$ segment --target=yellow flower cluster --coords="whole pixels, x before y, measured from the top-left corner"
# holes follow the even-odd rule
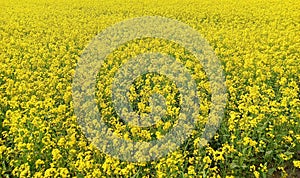
[[[298,175],[300,167],[300,44],[299,0],[292,1],[268,0],[251,0],[239,1],[223,0],[216,2],[205,0],[159,1],[142,1],[134,0],[126,1],[64,0],[19,1],[0,1],[0,165],[0,177],[229,177],[262,177]],[[197,123],[190,137],[175,151],[160,159],[147,162],[129,162],[120,160],[103,153],[88,141],[77,122],[72,99],[72,82],[77,63],[85,48],[93,37],[108,27],[123,20],[142,16],[162,16],[184,22],[199,32],[210,44],[221,62],[226,78],[226,85],[228,89],[228,100],[225,114],[217,134],[210,140],[201,139],[211,109],[211,86],[202,65],[197,62],[197,58],[182,46],[171,41],[154,38],[144,38],[130,41],[114,50],[105,60],[98,74],[96,88],[97,104],[103,120],[117,136],[126,140],[143,141],[160,140],[177,124],[182,102],[180,93],[174,82],[165,76],[157,73],[150,73],[140,76],[134,81],[127,94],[132,107],[140,115],[151,113],[151,97],[154,92],[164,97],[166,108],[155,108],[160,112],[164,113],[164,117],[158,119],[155,125],[148,127],[129,126],[115,112],[111,96],[111,87],[115,73],[130,59],[145,52],[159,52],[173,57],[189,71],[192,77],[196,81],[200,105]]]

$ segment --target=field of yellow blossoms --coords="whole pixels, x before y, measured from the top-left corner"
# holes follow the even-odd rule
[[[117,1],[43,0],[38,1],[30,0],[1,0],[0,5],[0,163],[0,177],[161,177],[300,177],[300,0],[247,0],[243,1],[233,0],[171,0],[167,1],[133,0]],[[107,57],[97,76],[96,94],[98,108],[106,123],[120,138],[137,141],[148,141],[162,138],[174,126],[180,107],[180,94],[174,83],[163,75],[151,73],[138,77],[130,88],[129,99],[137,113],[149,113],[149,94],[156,92],[164,96],[167,104],[166,116],[152,127],[142,128],[129,126],[120,119],[112,107],[110,86],[115,73],[123,62],[134,56],[148,51],[169,54],[182,62],[197,83],[198,95],[201,101],[199,118],[191,136],[177,149],[161,159],[145,162],[133,162],[123,161],[102,152],[86,138],[77,122],[72,97],[72,82],[77,63],[85,48],[96,35],[108,27],[124,20],[143,16],[160,16],[174,19],[187,24],[200,33],[209,43],[222,65],[226,79],[227,93],[226,109],[217,133],[201,147],[201,135],[208,116],[211,96],[208,80],[202,66],[196,63],[195,57],[179,45],[167,40],[151,38],[137,39],[122,45]]]

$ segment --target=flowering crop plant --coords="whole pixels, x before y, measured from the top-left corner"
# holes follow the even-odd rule
[[[117,0],[113,1],[77,0],[9,0],[2,0],[0,7],[0,177],[138,177],[218,177],[222,178],[245,177],[300,177],[300,0],[219,0],[169,0],[161,1]]]

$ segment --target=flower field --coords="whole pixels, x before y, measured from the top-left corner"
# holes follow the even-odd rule
[[[247,0],[243,1],[231,0],[212,1],[208,0],[141,1],[135,0],[117,1],[38,0],[4,1],[0,1],[0,173],[1,177],[163,177],[300,177],[300,0],[285,0]],[[163,96],[166,104],[163,117],[150,127],[140,127],[128,125],[122,121],[113,107],[111,86],[116,73],[127,60],[145,52],[158,52],[172,56],[188,70],[196,84],[198,97],[201,102],[196,124],[190,136],[178,149],[159,159],[143,162],[128,162],[104,153],[87,139],[76,119],[72,90],[72,84],[77,65],[85,49],[96,35],[107,28],[123,20],[144,16],[160,16],[180,21],[188,25],[200,33],[208,42],[221,63],[226,80],[227,100],[225,111],[216,134],[209,141],[201,138],[211,108],[212,88],[203,68],[191,53],[182,46],[171,41],[154,38],[143,38],[130,41],[119,47],[107,56],[97,75],[96,95],[98,108],[103,120],[117,136],[125,140],[142,141],[160,140],[177,124],[182,102],[180,91],[172,80],[163,75],[151,73],[140,76],[132,83],[128,95],[132,108],[141,115],[151,112],[151,94],[158,93]]]

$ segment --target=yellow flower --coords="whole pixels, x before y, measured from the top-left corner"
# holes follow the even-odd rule
[[[39,166],[44,164],[44,161],[40,159],[39,159],[35,162],[35,166],[37,170]]]
[[[212,159],[211,161],[210,157],[206,156],[203,158],[203,162],[208,164],[212,163]]]
[[[66,141],[65,138],[61,137],[63,138],[60,138],[57,144],[60,146],[63,146],[64,145]]]
[[[59,168],[58,171],[59,171],[59,175],[63,178],[70,177],[69,172],[67,168]]]
[[[256,169],[255,165],[251,165],[250,167],[250,171],[255,171]]]
[[[196,175],[195,169],[194,166],[189,166],[188,169],[188,174],[191,175]]]
[[[60,153],[60,150],[55,148],[55,149],[52,150],[52,156],[54,161],[55,161],[61,158],[62,157]]]
[[[54,168],[48,168],[45,172],[44,177],[48,178],[49,176],[49,178],[52,177],[57,174],[57,170]]]
[[[296,168],[300,168],[300,161],[294,160],[293,163]]]
[[[259,178],[260,177],[260,173],[258,171],[254,171],[253,173],[255,177],[255,178]]]
[[[5,166],[1,167],[0,175],[10,174],[14,177],[68,177],[72,176],[101,177],[154,177],[218,177],[230,173],[227,177],[239,177],[241,173],[258,177],[269,171],[267,166],[261,163],[269,161],[268,155],[259,160],[244,162],[245,166],[236,168],[228,171],[223,160],[228,157],[233,164],[258,154],[271,155],[278,152],[279,159],[274,159],[274,165],[284,164],[293,158],[300,143],[299,122],[300,115],[299,84],[299,44],[298,21],[294,18],[299,16],[298,4],[294,1],[283,1],[279,3],[269,0],[263,2],[268,9],[263,9],[261,2],[248,0],[235,3],[224,1],[214,4],[208,0],[194,0],[192,6],[186,6],[189,2],[185,0],[174,3],[170,1],[154,1],[146,0],[141,3],[125,3],[105,1],[100,5],[95,1],[83,2],[79,0],[49,3],[44,0],[38,3],[33,0],[21,1],[13,0],[0,2],[3,9],[0,13],[1,28],[0,35],[0,123],[0,159],[4,158]],[[85,62],[81,56],[93,57],[83,51],[94,37],[108,27],[127,18],[159,14],[186,23],[205,37],[215,52],[222,66],[226,80],[228,96],[213,96],[212,91],[220,89],[218,84],[212,82],[220,70],[206,71],[210,67],[215,68],[209,57],[195,56],[192,52],[194,41],[193,34],[186,34],[192,38],[187,46],[167,39],[146,37],[131,40],[113,49],[100,67],[95,63],[86,63],[91,67],[99,68],[98,74],[94,76],[97,80],[95,85],[96,91],[94,95],[101,117],[93,119],[83,118],[90,127],[88,131],[99,134],[97,127],[102,120],[116,136],[130,141],[147,142],[156,138],[161,141],[168,131],[179,124],[177,117],[182,110],[183,99],[176,83],[168,76],[161,74],[147,74],[140,76],[133,81],[128,89],[129,103],[137,113],[149,114],[152,110],[150,96],[154,93],[164,96],[167,110],[160,107],[154,108],[166,115],[162,118],[158,118],[156,124],[148,128],[131,127],[118,116],[112,100],[112,82],[117,81],[117,86],[124,81],[114,80],[115,75],[124,64],[140,54],[152,52],[162,53],[173,57],[187,69],[197,84],[197,93],[200,103],[197,123],[190,137],[175,151],[158,160],[145,163],[131,163],[114,159],[97,147],[98,134],[94,140],[86,139],[84,131],[78,124],[80,118],[74,113],[73,88],[74,75],[79,62]],[[229,97],[223,119],[214,115],[212,99],[218,100]],[[219,134],[201,137],[204,129],[209,129],[206,125],[222,123]],[[107,44],[116,44],[114,40],[126,33],[127,29],[111,34],[107,34]],[[135,66],[123,74],[130,75],[141,66]],[[153,148],[148,152],[159,155],[161,149]],[[295,151],[281,153],[287,145]],[[279,169],[284,177],[288,177],[283,165]],[[176,28],[176,25],[159,29],[154,30],[161,31]],[[161,68],[176,70],[172,63]],[[298,160],[293,160],[294,168],[300,167]],[[182,81],[182,73],[175,76],[178,81]],[[184,40],[185,32],[178,29]],[[201,7],[203,11],[199,14],[196,7]],[[82,87],[89,87],[86,83],[82,82]],[[84,104],[79,107],[86,108],[89,104]],[[188,91],[188,95],[193,96],[193,92]],[[103,143],[107,149],[109,144]],[[213,117],[208,120],[210,113]],[[214,142],[209,141],[214,138]]]

